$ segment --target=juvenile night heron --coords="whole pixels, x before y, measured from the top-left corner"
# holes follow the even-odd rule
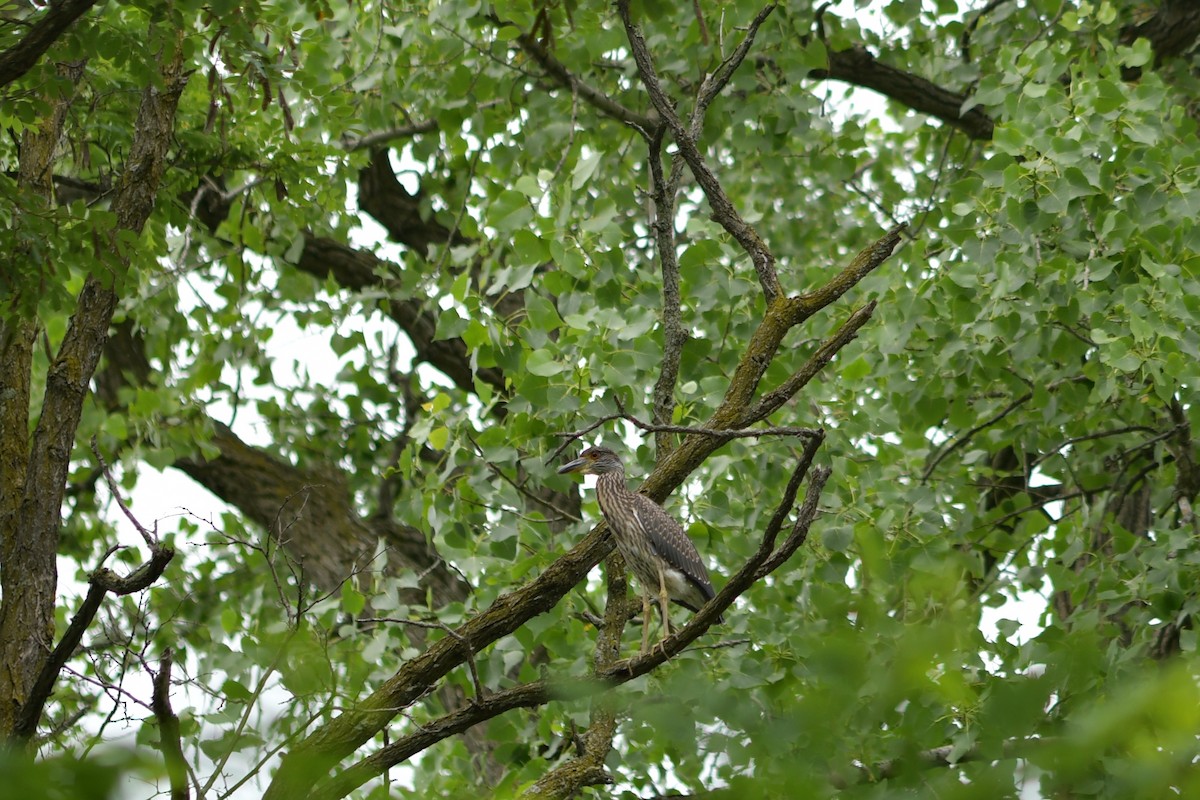
[[[596,492],[600,507],[630,572],[636,577],[641,587],[643,599],[643,653],[648,648],[650,595],[656,593],[663,621],[663,639],[670,633],[668,601],[672,601],[695,612],[716,594],[695,546],[679,524],[647,496],[628,491],[622,462],[613,450],[595,446],[560,468],[559,473],[577,472],[597,475]]]

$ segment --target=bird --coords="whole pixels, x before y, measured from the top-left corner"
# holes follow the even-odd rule
[[[561,466],[558,474],[577,473],[597,475],[596,494],[599,505],[629,570],[638,579],[643,599],[643,627],[642,652],[647,652],[651,595],[656,594],[663,620],[662,639],[670,634],[668,599],[695,612],[716,595],[707,571],[695,546],[679,524],[651,499],[628,490],[622,461],[613,450],[601,446],[587,449],[577,458]]]

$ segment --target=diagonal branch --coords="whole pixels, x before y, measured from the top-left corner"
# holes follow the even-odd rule
[[[834,302],[856,285],[885,261],[894,251],[907,227],[905,222],[893,227],[881,238],[859,252],[841,272],[822,286],[795,299],[795,317],[796,323],[802,322]]]
[[[1033,397],[1033,392],[1028,392],[1012,401],[992,416],[969,429],[931,458],[921,477],[922,482],[927,481],[940,463],[952,453],[964,446],[978,433],[995,424],[1003,419]]]
[[[749,426],[768,417],[811,381],[832,359],[840,350],[856,338],[858,330],[870,320],[876,307],[876,301],[871,302],[855,311],[835,332],[818,347],[800,369],[795,372],[775,389],[761,396],[757,402],[747,410],[740,424],[744,426]]]
[[[97,0],[62,0],[58,2],[50,2],[47,9],[18,42],[0,54],[0,87],[5,86],[19,78],[35,65],[40,58],[75,21],[95,5]]]
[[[791,328],[803,322],[838,299],[885,261],[900,241],[900,236],[903,226],[897,226],[856,255],[847,266],[821,287],[799,297],[789,298],[770,307],[748,343],[744,355],[737,365],[722,403],[709,420],[707,427],[719,429],[740,427],[740,423],[750,405],[762,377],[771,363],[784,337]]]
[[[845,50],[832,50],[828,52],[828,68],[810,71],[809,77],[820,80],[833,79],[873,90],[914,110],[936,118],[961,130],[974,140],[991,140],[995,125],[994,120],[977,105],[963,111],[970,99],[968,95],[948,90],[927,79],[880,62],[865,47],[856,46]]]
[[[607,116],[645,131],[651,130],[658,125],[653,118],[628,108],[596,88],[588,84],[572,73],[530,34],[526,33],[517,37],[516,41],[525,52],[540,65],[547,75],[564,87],[576,93],[588,103]]]
[[[777,3],[772,3],[761,9],[748,26],[746,34],[731,54],[722,62],[711,76],[707,76],[702,83],[697,95],[695,108],[692,117],[693,125],[703,119],[704,114],[710,104],[726,86],[749,52],[759,29],[763,23],[777,7]],[[694,126],[692,132],[693,137],[698,136],[699,132]]]
[[[284,757],[264,798],[270,800],[302,796],[337,763],[381,731],[395,715],[421,698],[431,686],[464,661],[470,652],[477,652],[499,638],[512,632],[535,616],[549,610],[587,574],[614,546],[604,527],[598,526],[573,548],[550,565],[536,578],[517,590],[501,595],[485,611],[470,618],[457,629],[458,637],[447,636],[435,642],[419,655],[403,663],[394,675],[369,696],[316,731]],[[496,694],[467,707],[493,707]],[[453,727],[446,736],[464,730],[472,724]]]

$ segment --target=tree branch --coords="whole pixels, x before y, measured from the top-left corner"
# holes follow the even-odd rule
[[[747,27],[746,33],[742,40],[728,57],[724,59],[713,74],[705,78],[697,94],[696,102],[692,117],[693,125],[703,119],[704,114],[710,104],[727,85],[748,54],[760,27],[776,8],[778,3],[771,3],[759,11]],[[693,126],[692,135],[694,139],[699,134],[699,130]]]
[[[840,350],[856,338],[858,330],[870,320],[877,303],[873,301],[855,311],[836,331],[817,348],[800,369],[795,372],[775,389],[765,394],[746,412],[740,424],[747,426],[767,418],[805,386],[825,367]]]
[[[764,436],[791,436],[805,438],[818,438],[825,435],[820,428],[789,427],[764,427],[740,429],[718,429],[698,426],[662,425],[647,423],[621,409],[619,413],[608,415],[597,420],[580,431],[557,434],[566,440],[546,458],[546,463],[553,463],[569,445],[608,422],[619,419],[629,422],[641,430],[656,433],[661,432],[708,437],[717,440],[722,444],[737,438],[756,438]]]
[[[169,648],[164,651],[160,661],[158,674],[151,673],[153,681],[152,709],[158,722],[159,732],[159,746],[163,754],[164,764],[171,787],[171,800],[188,800],[190,794],[187,776],[186,761],[181,747],[179,718],[173,711],[170,704],[170,679],[172,663],[172,654]]]
[[[599,90],[591,86],[572,73],[546,49],[530,33],[523,33],[515,39],[525,53],[540,65],[547,75],[562,86],[576,93],[588,103],[604,114],[616,120],[646,131],[657,127],[657,122],[650,117],[628,108]]]
[[[923,472],[921,478],[922,482],[927,481],[939,464],[949,455],[965,445],[978,433],[995,424],[1003,419],[1033,397],[1033,392],[1028,392],[1012,401],[999,411],[987,419],[979,423],[958,437],[950,444],[939,451],[930,461]]]
[[[835,301],[861,281],[891,256],[908,226],[905,222],[893,227],[878,240],[858,253],[842,271],[819,288],[795,298],[794,303],[795,324],[804,321]]]
[[[679,264],[676,257],[675,220],[676,202],[681,172],[674,169],[669,179],[664,173],[661,155],[664,129],[660,126],[646,137],[652,185],[651,194],[654,206],[654,216],[650,227],[654,231],[662,278],[662,307],[660,321],[663,334],[663,356],[660,370],[654,386],[652,421],[657,424],[667,424],[671,421],[675,405],[674,393],[678,378],[682,349],[688,338],[682,326]],[[664,458],[673,447],[672,439],[663,431],[658,431],[655,438],[657,460]]]
[[[40,18],[32,24],[25,36],[12,46],[0,54],[0,89],[18,79],[36,64],[40,58],[66,30],[77,19],[95,5],[96,0],[52,0]]]
[[[715,220],[725,228],[750,256],[763,289],[768,308],[783,293],[775,268],[775,257],[754,228],[742,218],[726,194],[697,147],[694,136],[683,125],[672,103],[667,97],[661,86],[643,35],[630,16],[629,0],[619,0],[617,5],[641,79],[653,104],[671,131],[681,154],[684,158],[709,202]],[[757,29],[757,25],[748,32],[743,45],[748,48]],[[761,16],[763,20],[775,6],[771,6]],[[739,57],[733,65],[742,63]],[[702,97],[709,90],[702,90]]]
[[[990,140],[994,133],[995,121],[977,105],[964,112],[963,108],[970,100],[968,95],[948,90],[924,78],[880,62],[865,47],[857,46],[849,49],[828,51],[828,69],[811,70],[808,77],[819,80],[832,79],[873,90],[914,110],[931,116],[962,131],[974,140]]]
[[[508,390],[502,369],[495,367],[481,368],[473,371],[467,346],[460,337],[437,339],[436,334],[437,318],[414,300],[397,299],[398,293],[381,275],[398,273],[398,269],[368,252],[355,249],[332,239],[308,236],[296,267],[321,279],[332,275],[340,285],[350,290],[383,289],[387,291],[386,312],[405,331],[413,345],[419,360],[427,362],[444,373],[464,392],[474,393],[475,376],[492,386],[500,396],[506,395]]]
[[[21,708],[13,733],[15,738],[29,740],[34,734],[57,679],[67,661],[72,657],[99,610],[106,594],[128,595],[148,588],[162,575],[175,554],[174,548],[163,546],[158,537],[136,520],[121,497],[115,480],[100,454],[93,438],[93,449],[110,491],[122,509],[142,535],[150,551],[150,559],[125,578],[102,566],[98,567],[89,578],[89,589],[84,601],[59,642],[43,663],[31,690],[28,699]],[[104,559],[118,548],[114,547],[105,554]]]

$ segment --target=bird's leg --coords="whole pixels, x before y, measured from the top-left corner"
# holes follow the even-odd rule
[[[643,605],[642,614],[642,636],[641,653],[646,653],[649,648],[649,621],[651,610],[651,603],[649,594],[643,589],[642,596]]]
[[[659,604],[662,617],[662,631],[660,641],[660,645],[670,634],[669,603],[669,598],[662,567],[658,565],[659,589]]]

